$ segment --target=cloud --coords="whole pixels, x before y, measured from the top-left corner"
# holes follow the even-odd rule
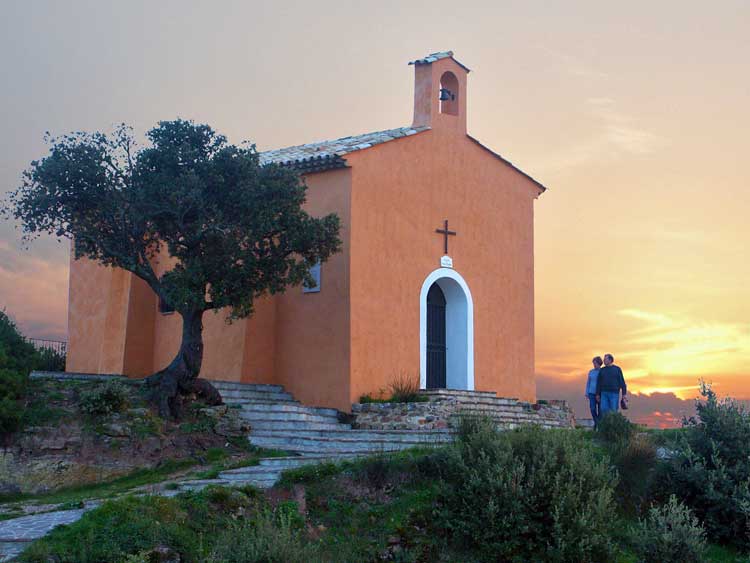
[[[26,336],[35,338],[66,339],[67,328],[66,323],[68,291],[68,269],[67,265],[41,259],[26,253],[21,253],[14,250],[6,242],[0,241],[0,308],[4,308],[17,322],[21,330]]]
[[[597,69],[591,64],[578,57],[542,46],[538,48],[555,61],[557,69],[576,78],[593,79],[605,79],[609,77],[607,73]]]
[[[630,358],[640,358],[639,367],[647,372],[651,384],[644,383],[640,389],[646,392],[668,389],[682,396],[698,378],[718,375],[717,371],[724,373],[744,373],[750,363],[750,323],[734,323],[701,321],[686,317],[633,309],[619,310],[619,315],[640,321],[640,326],[624,334],[622,347],[628,349]]]
[[[695,416],[695,404],[693,399],[681,398],[671,392],[655,392],[650,394],[640,393],[630,393],[629,408],[625,413],[631,421],[653,427],[667,428],[680,426],[683,417]],[[591,418],[588,401],[584,396],[585,376],[563,379],[543,374],[537,374],[536,378],[537,390],[537,396],[542,399],[563,399],[567,401],[573,410],[577,418]],[[697,385],[693,385],[691,397],[699,395]]]
[[[541,164],[543,168],[553,171],[559,171],[591,164],[616,161],[622,159],[649,155],[657,152],[668,144],[666,139],[638,125],[637,118],[620,110],[616,101],[608,97],[591,97],[584,100],[583,107],[583,118],[590,131],[586,136],[572,137],[569,145],[562,150],[544,159]]]

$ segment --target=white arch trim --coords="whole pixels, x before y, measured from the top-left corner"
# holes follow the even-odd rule
[[[459,273],[450,268],[439,268],[430,273],[423,283],[420,294],[420,386],[423,390],[427,384],[427,294],[433,283],[438,282],[446,297],[446,311],[447,379],[447,388],[474,390],[474,345],[473,300],[467,283]]]

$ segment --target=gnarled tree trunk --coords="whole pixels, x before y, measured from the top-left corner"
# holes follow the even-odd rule
[[[218,391],[206,380],[197,379],[201,368],[203,354],[202,323],[203,310],[191,310],[178,313],[182,316],[183,322],[182,339],[180,349],[170,364],[164,369],[148,377],[145,384],[152,389],[151,394],[152,400],[158,404],[159,412],[162,417],[168,417],[179,418],[183,395],[193,393],[203,398],[209,405],[221,404],[222,400]]]

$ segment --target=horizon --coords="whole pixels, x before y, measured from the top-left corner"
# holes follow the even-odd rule
[[[592,356],[612,353],[623,370],[632,396],[630,417],[657,426],[672,426],[691,409],[701,379],[711,382],[719,395],[750,399],[744,368],[750,361],[750,262],[746,261],[750,200],[742,150],[750,121],[750,75],[744,70],[750,46],[750,6],[738,1],[710,7],[696,2],[637,3],[615,7],[580,1],[560,7],[472,2],[453,18],[454,5],[436,0],[429,11],[395,2],[356,6],[331,2],[252,6],[238,2],[223,4],[221,10],[195,3],[59,6],[52,2],[3,6],[0,43],[7,83],[0,93],[0,110],[6,134],[1,142],[0,197],[18,186],[23,169],[46,154],[43,133],[62,134],[76,130],[110,131],[115,123],[130,123],[139,138],[159,120],[181,117],[209,124],[235,144],[249,138],[264,150],[411,124],[413,72],[406,62],[435,51],[450,50],[469,68],[468,117],[469,133],[549,188],[535,203],[536,365],[538,398],[566,398],[584,418],[583,389]],[[0,222],[0,303],[29,338],[65,339],[68,245],[45,238],[24,249],[12,223]]]

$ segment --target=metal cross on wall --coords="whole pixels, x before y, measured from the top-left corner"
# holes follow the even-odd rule
[[[436,232],[444,235],[444,254],[448,255],[448,236],[455,236],[458,234],[454,231],[450,231],[448,228],[448,221],[447,218],[444,222],[444,229],[436,229]]]

